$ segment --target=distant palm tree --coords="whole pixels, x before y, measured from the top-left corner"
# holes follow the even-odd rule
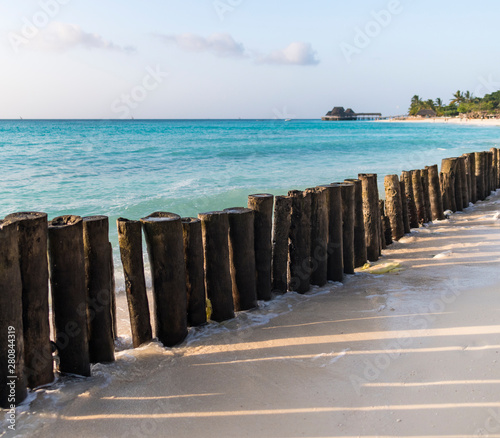
[[[464,97],[465,102],[469,103],[473,102],[474,98],[473,94],[469,91],[466,91],[463,97]]]
[[[411,100],[411,105],[421,105],[422,103],[422,101],[418,95],[414,95]]]
[[[464,101],[464,97],[461,91],[459,90],[453,95],[454,99],[452,99],[450,103],[453,104],[459,104],[463,102]]]
[[[431,99],[427,99],[429,100],[425,101],[425,107],[428,109],[434,109],[434,101]]]
[[[443,104],[443,102],[441,98],[437,98],[435,101],[435,103],[436,107],[441,108],[442,108]]]

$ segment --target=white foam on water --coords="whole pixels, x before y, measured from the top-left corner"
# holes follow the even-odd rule
[[[453,253],[451,250],[447,250],[449,251],[445,251],[434,256],[433,259],[441,259],[449,257],[451,257]]]

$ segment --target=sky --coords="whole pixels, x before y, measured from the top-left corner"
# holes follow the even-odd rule
[[[360,0],[353,2],[334,0],[296,1],[254,0],[25,0],[18,2],[0,1],[0,118],[174,118],[319,118],[335,106],[351,107],[358,112],[380,112],[387,116],[405,114],[412,96],[417,94],[424,99],[441,97],[446,103],[457,90],[469,90],[478,96],[500,89],[500,30],[498,26],[500,2],[492,0],[473,2],[462,0]]]

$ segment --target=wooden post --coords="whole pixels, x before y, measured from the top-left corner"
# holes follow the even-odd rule
[[[464,206],[463,205],[463,189],[464,191],[463,180],[462,169],[460,163],[460,158],[454,158],[455,162],[455,168],[454,166],[455,176],[455,199],[457,211],[463,211]]]
[[[271,300],[272,278],[272,243],[273,205],[274,197],[270,194],[255,194],[248,196],[248,208],[255,211],[254,227],[255,245],[255,261],[257,280],[257,297],[261,300]]]
[[[403,210],[401,196],[401,188],[398,177],[397,175],[386,175],[384,181],[386,201],[385,207],[386,213],[390,222],[391,233],[393,240],[399,240],[405,235],[403,216]]]
[[[343,258],[343,251],[342,202],[342,191],[341,184],[337,183],[321,186],[326,188],[328,193],[328,242],[327,279],[330,281],[342,282],[344,273]]]
[[[50,383],[54,380],[53,363],[50,340],[49,309],[48,266],[47,251],[48,227],[47,214],[38,212],[22,212],[9,215],[4,219],[8,221],[17,222],[18,230],[18,240],[22,287],[24,358],[24,373],[29,388],[35,388]]]
[[[371,261],[375,261],[379,260],[381,243],[380,238],[380,219],[378,201],[377,174],[359,174],[358,177],[362,182],[362,189],[364,222],[367,252],[367,258]]]
[[[345,182],[352,183],[355,185],[355,212],[354,235],[354,243],[355,265],[356,268],[364,266],[367,261],[366,235],[365,230],[363,207],[363,194],[362,181],[358,179],[346,179]]]
[[[276,196],[275,199],[273,237],[273,291],[284,293],[287,291],[288,282],[287,278],[288,262],[288,241],[290,230],[291,199],[287,196]]]
[[[439,173],[437,164],[436,165],[428,166],[426,168],[428,172],[429,186],[429,199],[431,211],[431,218],[433,221],[438,220],[444,220],[444,215],[443,202],[440,185]]]
[[[117,221],[118,236],[121,258],[125,281],[125,287],[130,318],[133,344],[134,349],[152,340],[152,331],[144,271],[142,239],[142,226],[140,221],[133,221],[120,217]]]
[[[417,210],[413,190],[412,176],[410,171],[403,171],[401,175],[401,179],[404,183],[405,189],[405,195],[407,203],[409,222],[410,228],[418,228],[419,224]]]
[[[448,158],[442,160],[441,171],[443,175],[442,188],[443,198],[443,202],[445,210],[457,211],[458,207],[456,203],[456,176],[457,158]]]
[[[425,212],[425,219],[426,223],[432,221],[432,215],[430,203],[430,198],[429,187],[430,183],[429,178],[429,173],[427,168],[425,168],[420,170],[422,181],[423,193]]]
[[[354,247],[355,199],[355,185],[352,183],[341,183],[342,193],[342,207],[343,229],[343,251],[344,273],[347,274],[355,274],[355,254]]]
[[[202,325],[207,322],[206,309],[206,298],[203,249],[202,226],[200,219],[188,217],[181,219],[183,227],[184,254],[186,269],[187,303],[187,309],[188,325],[194,327]]]
[[[498,148],[497,151],[497,187],[500,187],[500,148]]]
[[[425,204],[423,192],[422,180],[420,170],[412,170],[411,172],[412,182],[412,186],[415,203],[417,211],[417,215],[419,224],[425,223],[426,216],[425,211]]]
[[[390,221],[385,211],[385,200],[379,200],[380,215],[382,224],[382,228],[383,234],[382,232],[383,240],[382,244],[384,250],[389,245],[393,243],[391,226]]]
[[[469,189],[467,177],[467,172],[466,165],[464,157],[459,157],[457,163],[458,173],[460,177],[461,181],[461,200],[462,208],[464,209],[468,207],[470,202],[469,193]]]
[[[489,151],[486,152],[487,156],[487,184],[488,188],[487,192],[487,196],[491,196],[490,195],[493,190],[493,153]]]
[[[310,279],[311,227],[311,194],[306,191],[291,190],[288,195],[291,199],[291,218],[289,242],[289,281],[288,290],[300,293],[306,293],[310,288]]]
[[[107,216],[91,216],[83,218],[83,230],[85,261],[86,283],[88,297],[89,355],[91,363],[114,362],[114,344],[111,287],[112,280],[110,266],[111,266],[109,246],[109,222]]]
[[[153,292],[155,303],[156,338],[167,347],[175,346],[184,340],[187,335],[187,295],[183,240],[183,229],[180,216],[167,212],[155,212],[146,217],[141,219],[146,240],[153,282]]]
[[[220,211],[211,211],[213,212],[201,213],[198,216],[202,223],[202,229],[205,263],[205,280],[207,297],[210,299],[213,311],[211,319],[220,322],[234,318],[234,306],[232,294],[232,286],[230,270],[229,251],[229,221],[227,213]]]
[[[486,162],[486,156],[485,152],[475,152],[475,164],[476,186],[476,194],[477,200],[485,200],[486,186],[485,174]]]
[[[311,210],[311,261],[312,265],[311,280],[312,285],[322,286],[327,283],[328,259],[328,212],[328,192],[326,188],[322,187],[317,187],[312,189]]]
[[[232,284],[232,292],[234,307],[234,311],[239,311],[248,310],[257,307],[256,272],[255,266],[254,229],[254,210],[246,208],[230,208],[223,210],[228,214],[229,224],[229,251],[230,269]]]
[[[2,288],[0,295],[0,331],[2,339],[0,343],[0,408],[11,409],[11,405],[18,405],[27,397],[26,380],[24,374],[24,350],[23,327],[23,306],[22,299],[23,287],[21,275],[18,240],[19,242],[18,228],[15,222],[0,220],[0,284]]]
[[[498,151],[500,151],[496,148],[491,148],[490,151],[492,154],[492,177],[491,175],[492,183],[492,190],[494,191],[499,187],[498,182],[498,169],[499,165],[498,160]]]
[[[404,233],[406,234],[411,232],[410,225],[410,221],[408,211],[408,204],[406,196],[406,188],[404,179],[399,181],[400,187],[401,201],[402,209],[402,213],[404,229]]]
[[[111,283],[110,295],[111,295],[112,322],[113,330],[113,336],[115,340],[118,339],[118,324],[117,317],[116,294],[116,287],[114,266],[113,249],[111,242],[109,242],[110,263]]]
[[[466,170],[468,181],[469,199],[471,203],[477,203],[477,187],[475,171],[475,153],[468,153],[463,155],[465,162]]]
[[[48,234],[48,246],[50,278],[54,324],[56,335],[56,344],[60,361],[59,369],[63,373],[90,376],[90,369],[87,314],[88,310],[88,298],[85,280],[85,261],[83,237],[83,221],[81,217],[68,215],[55,218],[49,223]]]

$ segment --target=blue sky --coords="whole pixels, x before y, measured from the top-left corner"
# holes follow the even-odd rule
[[[335,0],[308,2],[290,0],[286,2],[255,0],[150,0],[146,1],[46,0],[11,2],[0,0],[0,118],[261,118],[286,117],[317,118],[334,106],[352,107],[357,112],[376,111],[388,115],[405,114],[413,93],[425,98],[441,97],[446,103],[457,89],[468,90],[480,95],[500,89],[500,69],[498,20],[500,3],[490,0],[473,3],[462,0],[419,1],[393,0],[348,2]]]

